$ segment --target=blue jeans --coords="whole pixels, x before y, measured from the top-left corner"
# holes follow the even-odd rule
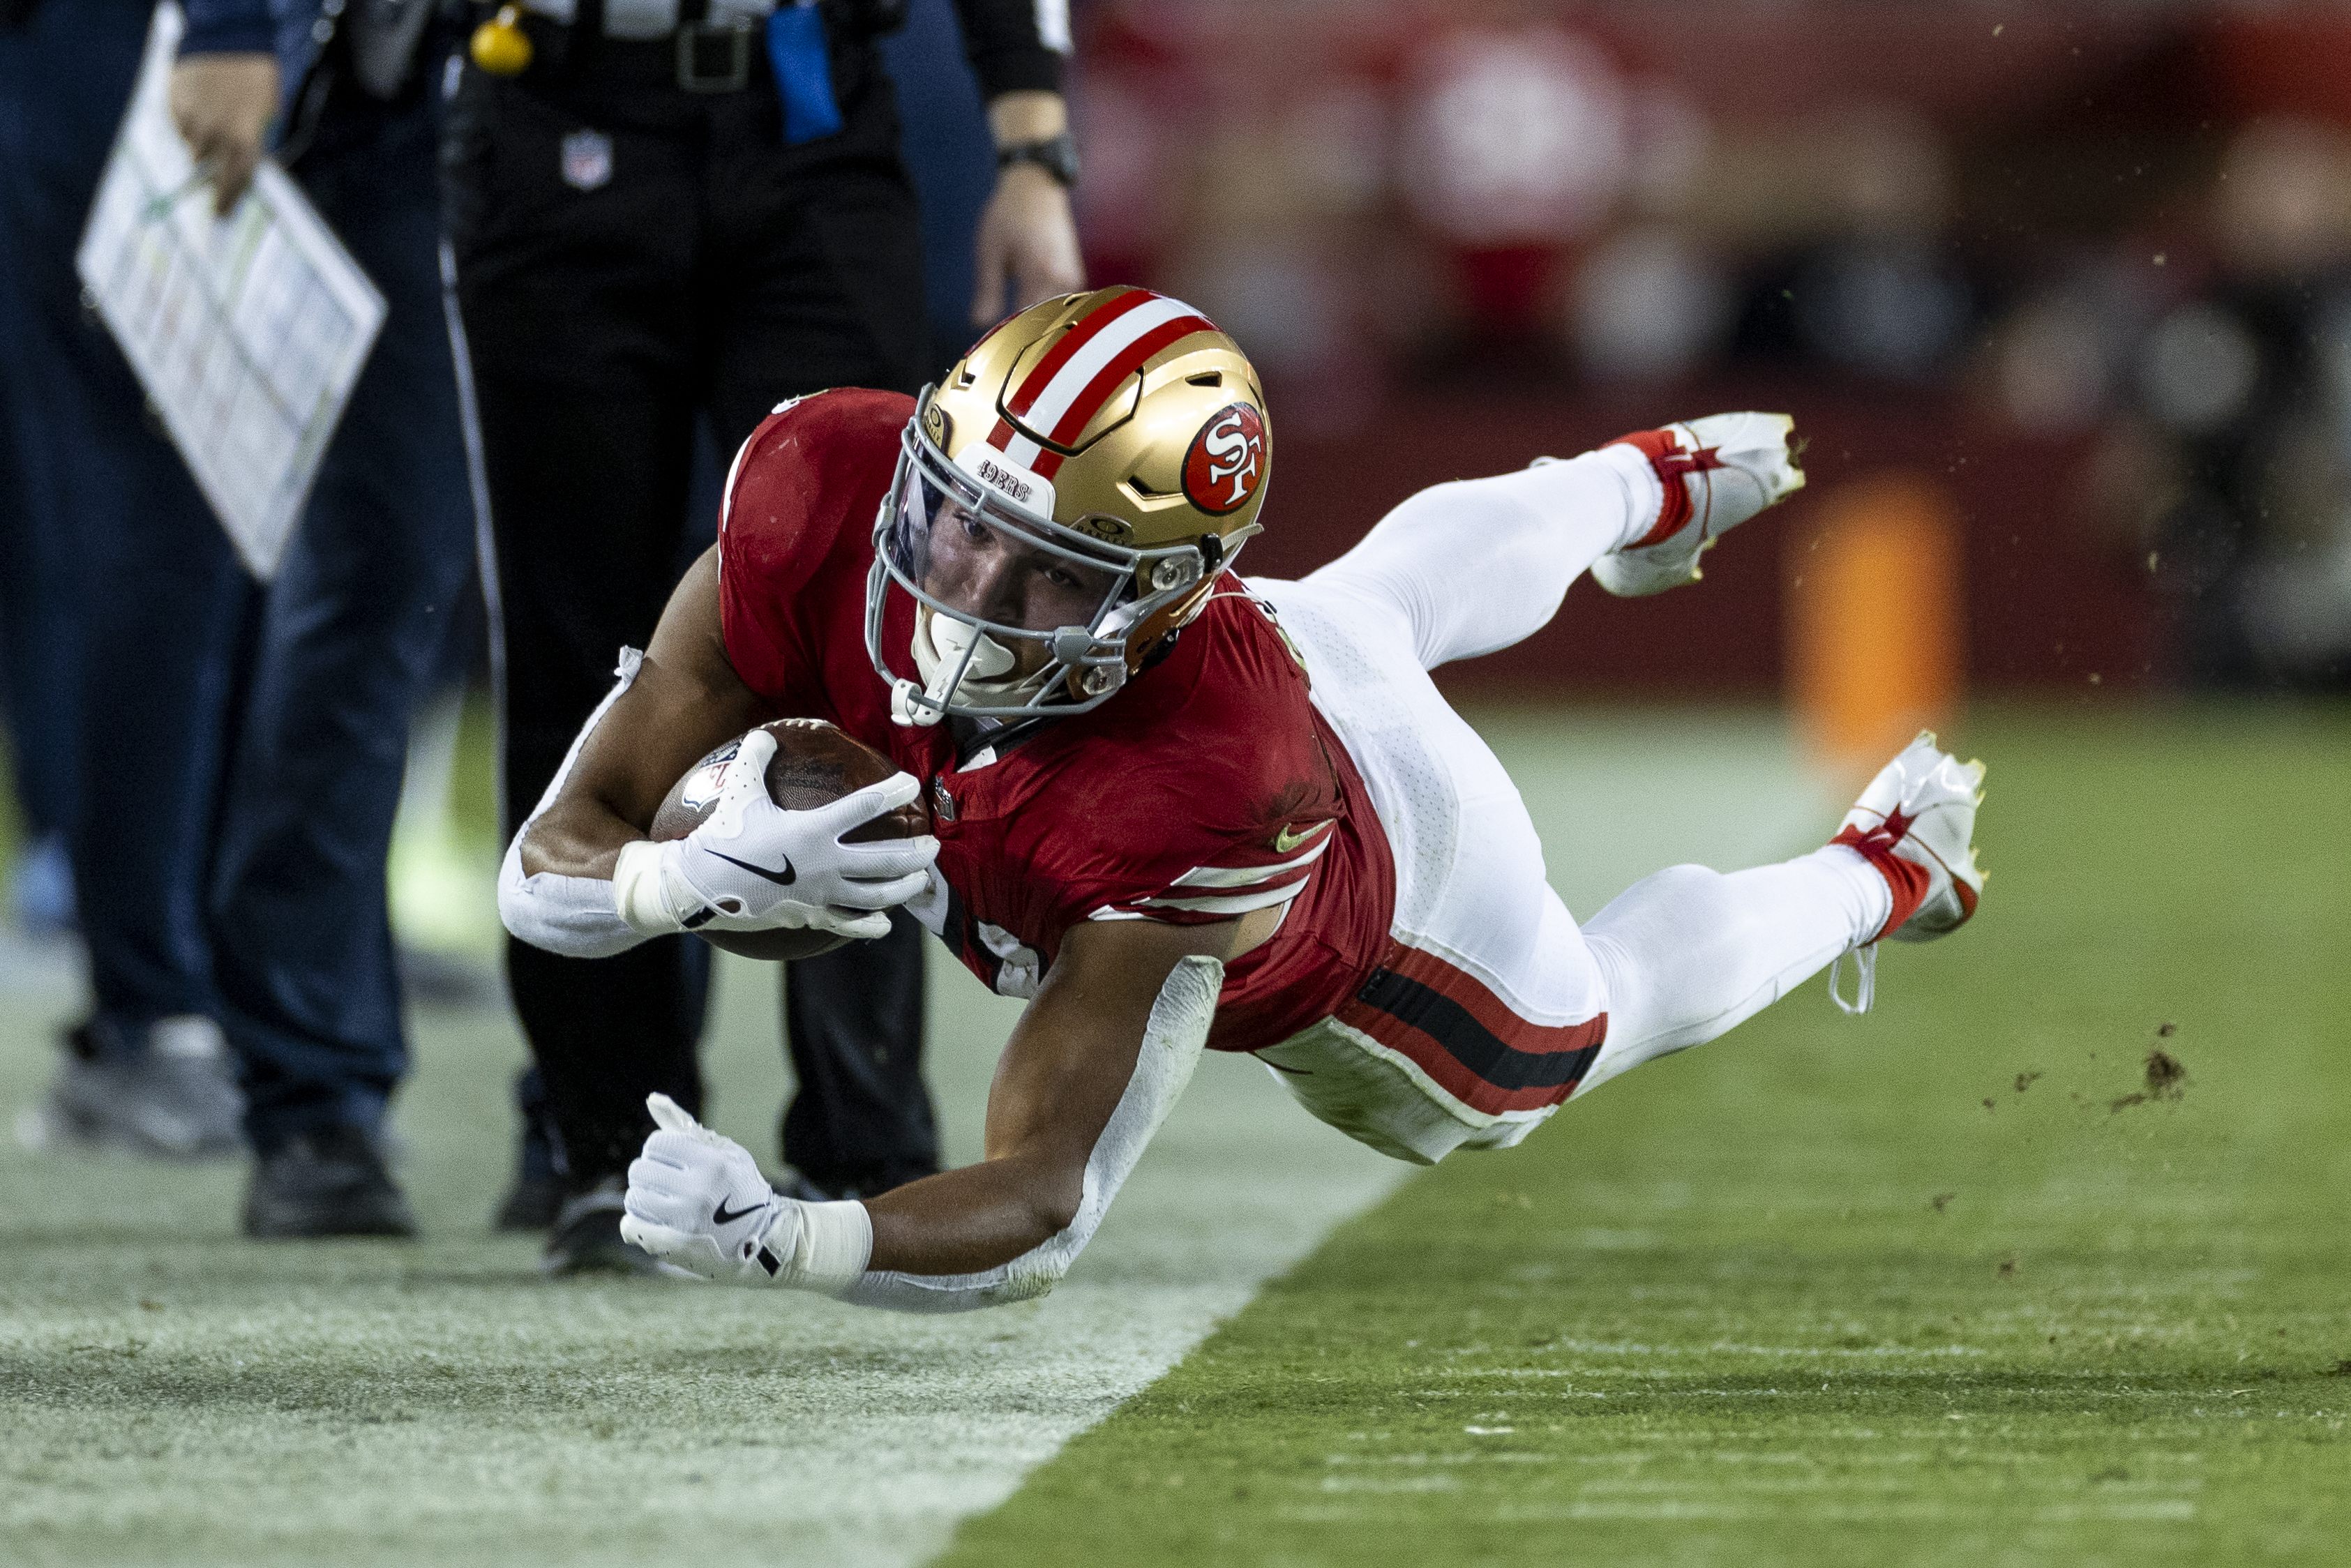
[[[233,750],[211,883],[210,916],[222,1027],[240,1062],[251,1138],[264,1153],[299,1134],[339,1124],[373,1130],[406,1067],[407,1052],[387,905],[385,865],[413,711],[429,688],[472,576],[475,525],[443,299],[434,97],[390,108],[341,89],[293,172],[389,303],[386,322],[325,457],[304,517],[261,608],[250,689]]]
[[[32,821],[68,833],[102,1038],[131,1043],[155,1017],[212,1010],[200,892],[247,579],[175,451],[152,423],[141,389],[104,329],[83,311],[72,256],[137,68],[152,8],[151,0],[83,0],[38,6],[26,31],[0,34],[0,193],[11,351],[0,360],[12,423],[11,463],[20,500],[5,549],[6,653],[20,787]]]

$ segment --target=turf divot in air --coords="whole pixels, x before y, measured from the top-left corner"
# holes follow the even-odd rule
[[[2183,1097],[2188,1079],[2187,1069],[2178,1059],[2160,1048],[2150,1049],[2146,1061],[2145,1074],[2146,1089],[2122,1097],[2113,1103],[2112,1109],[2116,1110],[2153,1101],[2178,1101]]]

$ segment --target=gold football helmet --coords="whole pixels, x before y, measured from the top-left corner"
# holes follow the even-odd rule
[[[1121,286],[1046,301],[1001,322],[922,397],[905,431],[892,491],[876,521],[867,619],[868,653],[893,691],[893,716],[904,725],[931,725],[950,715],[1006,721],[1091,710],[1116,692],[1158,646],[1196,615],[1257,524],[1269,473],[1270,436],[1260,381],[1237,344],[1188,305],[1145,289]],[[987,604],[952,601],[943,559],[971,545],[1015,554],[1067,588],[1070,623],[1035,626],[987,617]],[[883,657],[883,614],[893,583],[916,601],[913,651],[921,683],[897,676]]]

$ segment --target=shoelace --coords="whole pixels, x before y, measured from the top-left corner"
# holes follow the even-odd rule
[[[1842,953],[1833,961],[1829,975],[1829,990],[1833,1000],[1846,1016],[1858,1016],[1867,1013],[1874,1004],[1875,977],[1877,946],[1874,941]],[[1847,956],[1855,957],[1857,975],[1855,996],[1851,1003],[1841,994],[1839,982],[1842,964]]]

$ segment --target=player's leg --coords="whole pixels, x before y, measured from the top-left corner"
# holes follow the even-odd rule
[[[1582,934],[1605,980],[1611,1005],[1607,1040],[1583,1082],[1583,1091],[1645,1061],[1718,1037],[1850,951],[1860,955],[1863,993],[1855,1011],[1866,1009],[1876,940],[1924,941],[1948,934],[1972,915],[1982,883],[1970,843],[1982,777],[1980,763],[1959,764],[1924,734],[1878,774],[1830,845],[1784,863],[1723,874],[1695,865],[1675,866],[1637,882],[1586,924]]]
[[[1879,932],[1891,907],[1887,883],[1861,856],[1841,846],[1832,846],[1786,862],[1727,873],[1693,864],[1673,866],[1645,878],[1610,902],[1581,933],[1606,980],[1611,1009],[1607,1040],[1579,1087],[1580,1093],[1644,1061],[1717,1038]]]
[[[1329,1020],[1258,1054],[1311,1113],[1385,1154],[1430,1164],[1456,1149],[1512,1146],[1567,1100],[1651,1059],[1717,1038],[1850,951],[1868,958],[1880,937],[1921,941],[1948,933],[1970,915],[1981,882],[1970,845],[1980,768],[1954,763],[1924,737],[1882,772],[1831,845],[1783,863],[1725,874],[1688,864],[1645,877],[1580,930],[1543,880],[1539,844],[1513,795],[1474,801],[1473,831],[1458,836],[1451,872],[1434,893],[1404,880],[1414,835],[1398,835],[1399,919],[1378,970]],[[1442,826],[1442,800],[1425,789],[1411,811],[1423,831]]]
[[[225,1031],[244,1069],[250,1100],[246,1121],[258,1156],[243,1218],[248,1234],[283,1238],[409,1232],[414,1221],[378,1153],[380,1123],[408,1061],[383,874],[414,714],[438,666],[473,570],[474,519],[443,296],[432,104],[389,110],[335,109],[324,118],[295,176],[387,300],[387,313],[266,602],[252,678],[217,829],[208,906]]]
[[[1316,704],[1337,730],[1367,788],[1394,855],[1396,881],[1393,941],[1377,975],[1325,1025],[1259,1053],[1314,1114],[1388,1154],[1429,1162],[1459,1146],[1507,1147],[1571,1095],[1655,1056],[1715,1038],[1844,954],[1891,932],[1907,940],[1947,930],[1965,919],[1980,882],[1969,850],[1979,773],[1949,761],[1925,737],[1881,773],[1833,845],[1787,863],[1723,875],[1696,865],[1673,868],[1638,883],[1581,930],[1546,881],[1541,842],[1507,771],[1415,663],[1402,611],[1316,580],[1257,582],[1307,660]]]
[[[1427,1164],[1463,1145],[1498,1147],[1515,1143],[1568,1097],[1593,1057],[1605,1027],[1606,983],[1568,911],[1546,881],[1541,844],[1517,789],[1485,741],[1450,708],[1418,663],[1405,614],[1391,601],[1317,578],[1301,582],[1253,581],[1305,658],[1315,704],[1336,730],[1368,791],[1395,862],[1395,891],[1389,945],[1377,975],[1326,1024],[1258,1053],[1312,1114],[1393,1156]]]
[[[442,163],[462,326],[467,338],[493,538],[494,614],[500,649],[506,820],[510,830],[530,813],[586,718],[611,687],[618,648],[647,642],[673,585],[690,473],[697,350],[693,262],[704,183],[693,154],[655,119],[612,107],[627,83],[575,56],[560,110],[517,84],[468,70],[450,108]],[[658,1091],[692,1108],[701,1100],[695,1051],[706,993],[708,947],[680,936],[657,940],[607,960],[569,959],[513,941],[507,951],[510,988],[559,1130],[569,1194],[545,1261],[553,1270],[646,1264],[618,1235],[621,1175],[652,1127],[643,1098]],[[587,201],[563,184],[563,140],[583,123],[610,127],[610,181]]]
[[[924,378],[919,224],[912,190],[897,165],[888,85],[862,51],[835,78],[846,125],[821,159],[807,147],[791,155],[789,174],[713,179],[728,194],[716,218],[729,242],[713,249],[704,299],[713,302],[711,423],[728,459],[779,400],[838,385],[918,391]],[[921,1075],[925,945],[919,925],[901,913],[887,936],[783,966],[785,1035],[796,1086],[781,1124],[781,1153],[815,1192],[872,1196],[939,1169],[934,1113]],[[776,159],[772,101],[747,97],[717,107],[710,153],[715,167],[747,171]]]
[[[1695,577],[1697,554],[1725,531],[1791,493],[1803,482],[1790,453],[1786,416],[1735,413],[1628,436],[1564,462],[1543,460],[1519,473],[1437,486],[1411,497],[1384,517],[1355,548],[1312,576],[1311,581],[1402,614],[1422,668],[1490,653],[1517,643],[1549,622],[1576,575],[1593,569],[1614,593],[1650,593]]]

